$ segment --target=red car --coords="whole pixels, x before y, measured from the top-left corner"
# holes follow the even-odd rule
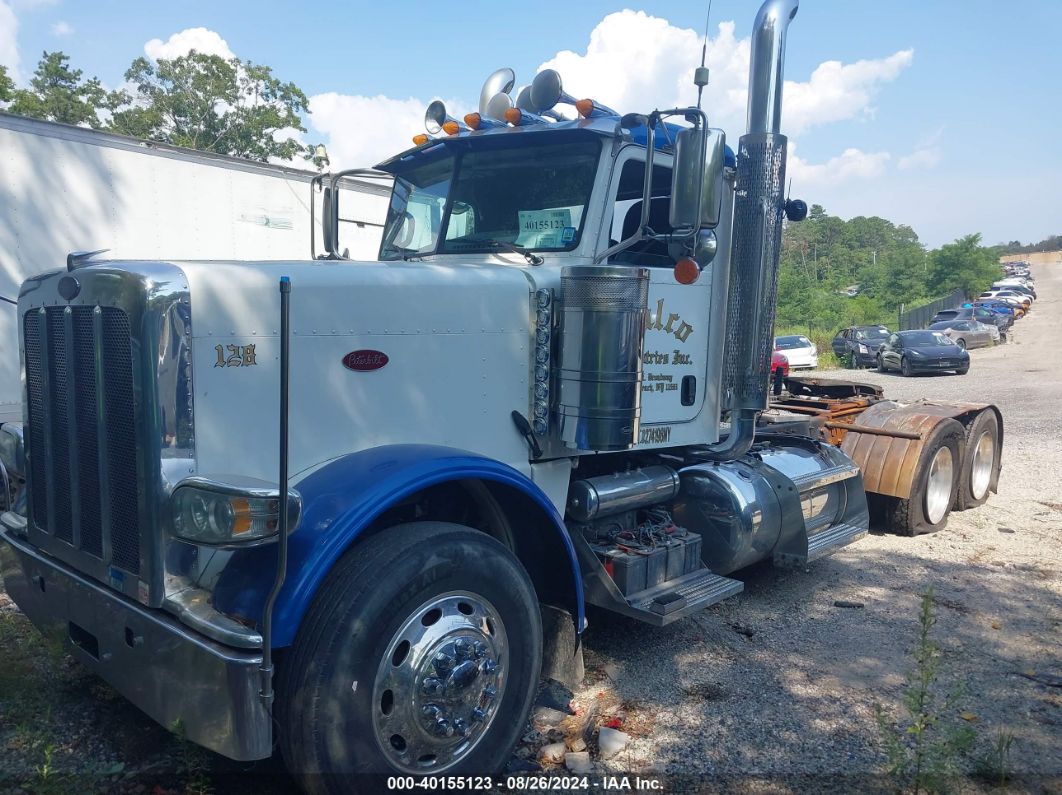
[[[788,358],[778,350],[772,351],[771,370],[771,381],[772,390],[774,395],[781,395],[784,386],[783,379],[788,377],[790,368]]]
[[[771,369],[772,376],[777,377],[780,370],[782,377],[788,377],[789,373],[789,362],[787,357],[776,349],[772,354]]]

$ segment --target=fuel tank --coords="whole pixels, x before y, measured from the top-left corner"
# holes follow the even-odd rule
[[[675,522],[702,536],[702,557],[707,567],[717,574],[724,575],[770,557],[778,565],[801,565],[829,553],[865,535],[870,523],[860,470],[841,450],[811,439],[760,437],[748,454],[737,461],[697,463],[679,470],[681,485],[672,507]]]

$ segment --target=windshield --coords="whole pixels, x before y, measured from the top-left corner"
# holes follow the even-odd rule
[[[782,350],[787,350],[806,347],[811,347],[811,342],[806,337],[800,336],[783,336],[775,338],[775,348]]]
[[[578,244],[597,169],[601,143],[595,139],[574,141],[570,139],[543,143],[470,148],[457,152],[448,147],[431,159],[401,171],[396,178],[381,245],[381,259],[393,259],[430,253],[487,252],[505,250],[513,246],[536,251],[570,250]]]
[[[918,331],[902,334],[901,336],[905,345],[913,347],[930,346],[945,346],[954,344],[949,338],[940,332],[932,331]]]
[[[884,340],[889,334],[888,330],[884,328],[878,328],[876,329],[867,329],[857,331],[856,336],[857,340]]]

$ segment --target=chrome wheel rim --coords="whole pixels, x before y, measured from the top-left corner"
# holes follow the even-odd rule
[[[931,463],[928,476],[925,500],[925,507],[926,517],[931,524],[938,524],[945,516],[951,503],[954,467],[952,452],[949,447],[942,447],[936,452]]]
[[[495,718],[505,688],[508,659],[508,646],[504,626],[496,609],[483,597],[469,592],[455,591],[436,596],[416,609],[393,635],[377,668],[372,695],[373,722],[377,743],[392,767],[407,773],[439,773],[452,767],[468,756],[484,736]]]
[[[994,452],[995,442],[992,434],[986,430],[979,437],[973,450],[973,459],[971,469],[971,492],[974,499],[979,500],[984,497],[989,488],[994,461]]]

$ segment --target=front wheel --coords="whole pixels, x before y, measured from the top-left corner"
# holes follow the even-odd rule
[[[541,620],[535,591],[522,565],[500,542],[478,531],[450,523],[425,522],[402,525],[383,531],[351,549],[338,563],[316,598],[283,665],[278,701],[283,754],[287,765],[306,790],[317,793],[375,792],[386,775],[485,775],[502,769],[526,724],[539,675],[542,652]]]
[[[877,357],[877,370],[880,372],[886,372],[886,367],[884,363],[883,357],[879,354]]]
[[[958,339],[956,343],[959,348],[963,350],[965,350],[967,346],[967,344],[965,340],[961,338],[959,339]]]
[[[903,376],[908,377],[913,376],[913,371],[906,357],[901,358],[901,372]]]

